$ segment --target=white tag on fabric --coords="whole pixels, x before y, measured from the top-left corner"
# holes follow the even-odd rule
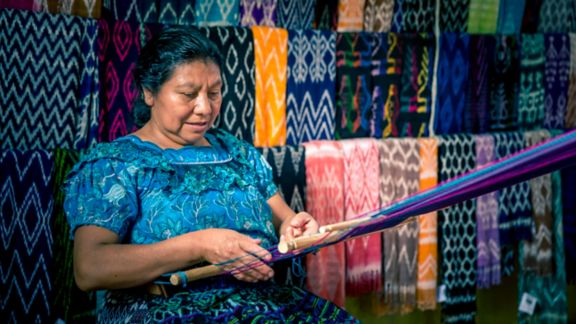
[[[526,313],[530,315],[533,315],[538,299],[530,294],[525,292],[526,293],[523,293],[519,307],[519,311],[522,312]]]
[[[439,286],[438,293],[437,301],[440,303],[446,301],[446,287],[444,284]]]

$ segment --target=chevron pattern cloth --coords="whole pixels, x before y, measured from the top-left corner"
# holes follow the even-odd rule
[[[277,22],[277,12],[278,0],[240,0],[240,25],[249,27],[256,26],[260,26],[275,27]]]
[[[375,37],[373,33],[338,33],[336,40],[336,127],[336,138],[368,137],[371,132],[370,125],[370,118],[372,106],[372,84],[371,71],[373,38]]]
[[[442,32],[467,32],[468,20],[470,4],[470,0],[438,0],[440,5],[439,12],[439,30]]]
[[[194,0],[195,4],[195,14],[194,21],[196,26],[238,26],[240,17],[239,12],[239,8],[240,4],[239,0]],[[227,47],[218,47],[222,49]]]
[[[541,276],[550,275],[554,269],[553,258],[553,241],[552,192],[551,175],[547,174],[530,180],[531,198],[533,209],[534,235],[531,241],[523,241],[523,256],[522,261],[524,271],[533,271]],[[526,146],[532,146],[551,138],[549,132],[545,130],[533,131],[525,133]]]
[[[469,59],[469,35],[457,33],[443,33],[440,37],[440,45],[437,83],[437,110],[435,114],[434,128],[435,134],[449,134],[462,133],[466,130],[464,120],[469,116],[465,116],[467,99],[466,100],[469,79],[468,75]]]
[[[569,34],[546,34],[544,39],[545,43],[545,69],[544,74],[545,96],[545,110],[544,127],[548,129],[560,129],[564,128],[565,118],[567,110],[567,97],[570,79],[570,57],[571,51]]]
[[[518,277],[518,297],[519,303],[524,293],[528,293],[538,300],[538,304],[535,312],[531,315],[522,312],[518,312],[518,323],[567,323],[568,319],[567,310],[568,308],[565,266],[563,234],[562,225],[562,203],[561,180],[558,171],[551,174],[552,186],[552,196],[551,194],[553,213],[553,231],[552,235],[553,241],[553,256],[555,267],[551,275],[541,276],[534,272],[525,270],[521,268]],[[521,258],[524,251],[521,245],[520,252]]]
[[[351,220],[362,214],[379,208],[379,161],[377,139],[350,139],[340,141],[344,157],[344,214],[345,220]],[[345,243],[347,268],[346,279],[346,296],[356,296],[381,289],[381,259],[382,255],[381,246],[381,235],[378,233],[351,240]]]
[[[339,141],[313,141],[304,144],[306,152],[306,199],[308,212],[314,216],[321,225],[337,223],[344,221],[344,157]],[[308,270],[307,283],[307,288],[313,293],[331,301],[341,307],[345,305],[346,273],[345,244],[336,244],[324,248],[313,254],[307,254],[306,265]]]
[[[520,78],[518,96],[518,126],[522,129],[528,129],[541,128],[543,124],[545,111],[544,100],[545,95],[544,84],[545,53],[544,48],[544,36],[541,34],[522,34],[521,39]]]
[[[409,33],[409,32],[430,33],[434,32],[436,5],[436,0],[403,0],[401,4],[402,8],[402,32]]]
[[[313,25],[315,29],[324,30],[330,30],[334,31],[337,29],[338,11],[338,2],[330,0],[316,0],[314,23]]]
[[[248,142],[253,144],[255,129],[255,95],[256,91],[254,62],[255,58],[254,39],[251,29],[240,27],[210,27],[201,29],[207,36],[221,51],[223,62],[221,69],[223,79],[222,100],[220,115],[215,123],[216,127],[223,129]]]
[[[453,323],[474,322],[476,310],[476,295],[477,273],[476,269],[477,259],[476,234],[476,205],[475,200],[469,200],[438,211],[438,227],[442,231],[439,250],[442,254],[441,259],[441,282],[446,288],[446,299],[442,305],[442,318],[445,323]],[[439,181],[445,181],[474,169],[476,161],[475,142],[472,135],[456,135],[439,137]]]
[[[132,113],[133,103],[138,93],[133,81],[132,75],[140,50],[141,29],[138,24],[122,21],[99,20],[99,33],[98,37],[100,70],[102,88],[100,92],[100,109],[98,138],[100,142],[108,142],[137,130]]]
[[[53,15],[22,10],[0,9],[0,69],[0,93],[2,93],[0,114],[3,124],[0,128],[1,148],[36,149],[53,149],[58,147],[72,149],[82,147],[91,142],[90,134],[94,125],[95,103],[90,91],[86,86],[97,84],[98,80],[94,72],[94,54],[84,48],[92,40],[95,32],[93,21],[65,15]]]
[[[565,254],[567,281],[572,284],[576,283],[576,200],[573,198],[576,197],[576,167],[561,169],[562,187],[563,219],[563,226],[564,248]]]
[[[493,68],[492,69],[493,60],[491,59],[494,54],[495,46],[494,37],[482,35],[470,35],[470,56],[469,67],[470,71],[469,86],[464,124],[464,128],[467,132],[476,133],[486,133],[489,131],[490,113],[490,86],[489,82]]]
[[[526,0],[500,0],[500,4],[499,8],[498,17],[497,34],[509,35],[521,33],[520,32],[522,24],[522,19],[526,3]]]
[[[402,68],[400,94],[400,110],[396,124],[400,136],[407,137],[420,137],[428,135],[428,124],[430,120],[431,108],[431,80],[430,75],[434,75],[432,65],[434,61],[435,43],[434,37],[430,34],[400,34],[403,54],[402,59]]]
[[[517,111],[515,106],[518,84],[519,62],[519,55],[518,42],[515,35],[497,35],[495,42],[494,64],[490,65],[494,70],[489,72],[490,78],[490,100],[491,104],[490,111],[490,131],[496,131],[513,130],[517,129]]]
[[[500,263],[500,245],[498,215],[498,192],[495,191],[481,196],[476,199],[477,240],[477,251],[478,256],[477,261],[477,284],[478,288],[489,288],[490,286],[500,284],[501,280]],[[474,137],[475,141],[477,167],[490,163],[495,160],[495,155],[494,138],[490,135],[479,135]]]
[[[255,131],[254,146],[281,146],[286,144],[286,93],[287,71],[288,49],[288,30],[266,27],[255,26],[251,28],[253,34],[254,40],[256,95],[255,116]]]
[[[392,19],[391,30],[393,32],[399,33],[403,31],[403,2],[406,0],[395,0],[394,3],[393,15]]]
[[[194,24],[195,12],[195,6],[194,1],[174,0],[161,0],[153,1],[131,0],[108,0],[104,2],[104,10],[103,17],[140,23],[144,22],[149,23],[178,24],[176,25],[190,25]]]
[[[497,31],[497,26],[499,14],[500,1],[504,0],[470,0],[469,6],[468,27],[467,32],[471,34],[495,34]]]
[[[54,187],[54,208],[52,230],[51,232],[54,239],[52,272],[53,278],[52,313],[54,318],[59,318],[67,322],[71,322],[88,321],[93,322],[97,319],[94,317],[96,306],[94,293],[87,293],[80,290],[76,285],[74,278],[72,253],[73,255],[73,241],[70,240],[69,226],[63,209],[64,193],[61,189],[67,174],[74,164],[78,162],[79,154],[73,151],[58,149],[54,151],[53,183]]]
[[[288,55],[286,97],[286,142],[290,145],[296,145],[313,140],[329,140],[334,139],[335,125],[335,100],[336,68],[335,64],[336,56],[336,33],[324,31],[300,30],[288,30]]]
[[[74,149],[78,150],[92,147],[98,142],[98,137],[100,106],[100,79],[98,63],[99,63],[98,52],[98,30],[99,26],[97,20],[88,20],[83,34],[81,47],[82,53],[82,75],[80,80],[79,105],[79,116],[80,124],[78,122],[76,139]]]
[[[364,14],[364,10],[365,0],[338,0],[338,9],[337,32],[355,32],[362,31],[363,27]]]
[[[279,0],[277,7],[277,22],[276,26],[287,29],[311,29],[314,21],[314,12],[316,5],[316,0]]]
[[[3,150],[0,157],[0,167],[2,171],[0,178],[2,197],[0,201],[1,241],[0,253],[2,256],[0,264],[0,317],[7,322],[35,322],[42,323],[50,321],[52,313],[51,304],[52,285],[53,239],[51,228],[54,204],[52,192],[53,185],[52,180],[53,156],[48,150]]]
[[[394,0],[365,0],[364,17],[363,25],[364,23],[364,31],[371,32],[381,32],[385,33],[390,31],[392,21],[394,5]]]
[[[576,6],[574,6],[574,2],[569,0],[543,0],[540,10],[538,25],[538,32],[543,33],[554,33],[571,31],[570,32],[576,31]]]
[[[416,305],[416,286],[418,274],[417,258],[418,252],[418,221],[412,221],[392,230],[383,232],[382,278],[383,288],[383,293],[380,299],[380,313],[406,313],[412,311]],[[393,202],[407,197],[412,194],[418,192],[420,184],[420,151],[417,139],[410,138],[398,139],[389,138],[378,142],[380,172],[379,185],[379,194],[381,206],[390,206]]]
[[[570,58],[570,81],[568,91],[568,101],[567,110],[565,118],[565,128],[576,128],[576,50],[571,51]],[[576,49],[576,34],[572,33],[569,34],[570,40],[570,49]]]
[[[35,3],[34,10],[48,12],[55,14],[64,14],[98,19],[101,15],[102,4],[102,0],[34,0]]]
[[[418,272],[416,296],[418,309],[423,310],[432,310],[436,308],[436,293],[437,271],[438,258],[437,239],[437,212],[432,212],[419,216],[418,221],[419,230],[418,253]],[[438,140],[435,138],[419,138],[418,143],[420,150],[420,190],[422,191],[436,186],[438,182]]]

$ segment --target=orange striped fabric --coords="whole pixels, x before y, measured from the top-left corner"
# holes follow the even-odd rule
[[[286,99],[288,34],[287,30],[276,28],[260,26],[252,26],[251,29],[253,33],[254,40],[256,93],[255,116],[255,132],[254,145],[262,147],[267,146],[281,146],[286,144]]]
[[[353,31],[362,31],[364,22],[364,8],[365,0],[338,0],[338,15],[337,30],[338,32]]]

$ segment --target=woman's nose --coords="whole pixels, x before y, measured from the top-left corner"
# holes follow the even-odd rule
[[[209,99],[207,94],[199,94],[195,103],[194,112],[196,114],[206,115],[210,114],[212,110]]]

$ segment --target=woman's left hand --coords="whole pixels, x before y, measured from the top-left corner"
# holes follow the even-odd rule
[[[317,233],[319,226],[317,222],[309,213],[305,212],[301,212],[296,214],[292,217],[283,222],[280,232],[280,240],[283,241],[284,240],[289,241],[301,236]]]

